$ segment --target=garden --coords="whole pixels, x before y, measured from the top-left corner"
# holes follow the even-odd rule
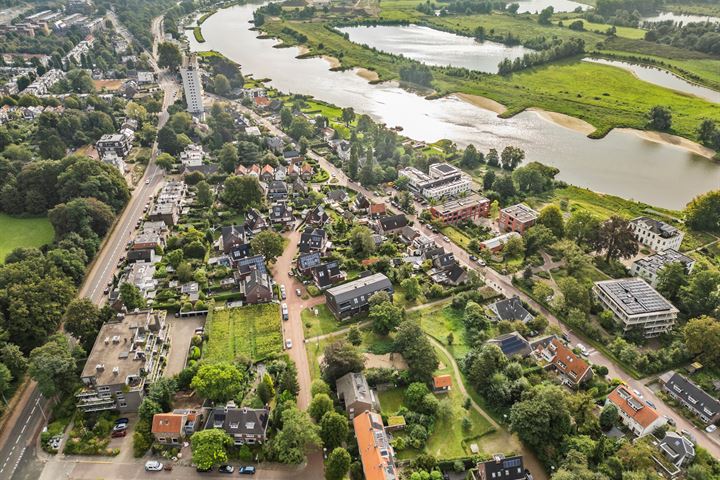
[[[49,221],[46,217],[32,218],[21,218],[11,217],[6,214],[0,214],[0,229],[4,232],[0,239],[0,264],[4,263],[5,257],[16,248],[21,247],[39,247],[51,242],[54,236],[53,228]]]
[[[259,361],[282,351],[282,344],[281,319],[278,305],[274,303],[268,304],[250,305],[238,308],[223,308],[214,310],[206,325],[206,332],[208,336],[208,342],[204,349],[204,358],[210,362],[220,362],[234,359],[239,356],[244,356],[255,361]]]
[[[69,434],[67,442],[63,450],[64,454],[85,455],[99,455],[114,456],[119,453],[119,449],[114,449],[108,448],[110,441],[110,434],[114,426],[114,421],[116,416],[113,412],[107,411],[100,413],[91,413],[76,416],[73,427]]]

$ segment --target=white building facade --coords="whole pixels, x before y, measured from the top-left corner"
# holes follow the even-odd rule
[[[204,113],[203,98],[203,91],[200,71],[198,65],[196,56],[192,54],[186,66],[180,69],[183,84],[185,97],[187,105],[187,111],[192,114],[200,114]]]

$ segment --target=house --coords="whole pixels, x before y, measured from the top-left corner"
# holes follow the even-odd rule
[[[180,286],[180,291],[181,295],[188,297],[188,301],[193,302],[197,301],[199,299],[200,289],[198,282],[191,281],[184,284]]]
[[[537,347],[535,353],[541,359],[548,362],[548,366],[555,369],[563,379],[563,382],[573,387],[575,387],[593,377],[593,372],[589,364],[580,357],[576,355],[561,341],[557,337],[553,337],[551,341],[544,346],[540,345]]]
[[[285,181],[287,177],[288,171],[287,167],[280,165],[275,169],[275,173],[274,177],[276,181]]]
[[[405,215],[399,214],[400,215],[386,216],[378,219],[374,225],[377,232],[384,235],[399,233],[403,228],[409,224],[407,217]]]
[[[516,232],[522,235],[531,227],[536,223],[539,213],[524,204],[517,204],[512,206],[505,208],[500,211],[500,215],[498,221],[500,231],[505,232]]]
[[[117,133],[115,134],[105,134],[96,142],[95,147],[99,157],[103,159],[107,153],[112,153],[121,158],[125,158],[129,153],[132,148],[132,139],[130,136],[123,133]]]
[[[247,232],[255,234],[267,228],[268,228],[268,224],[264,217],[258,210],[254,208],[250,208],[247,212],[245,218],[245,222],[243,226]]]
[[[348,196],[347,191],[341,188],[337,188],[332,190],[327,193],[327,198],[332,202],[338,203],[342,203],[348,200]]]
[[[317,227],[322,227],[331,219],[328,215],[322,205],[319,205],[309,211],[305,218],[305,223],[310,226]]]
[[[314,251],[321,252],[325,250],[327,241],[327,238],[325,230],[317,228],[307,228],[301,235],[298,245],[300,253],[309,253]]]
[[[129,262],[134,262],[138,261],[145,262],[154,263],[156,259],[156,250],[164,248],[165,242],[164,237],[155,232],[142,230],[134,239],[127,253],[127,258]]]
[[[194,144],[190,144],[180,153],[179,157],[181,164],[185,167],[197,167],[202,165],[205,157],[205,153],[203,147],[200,145]]]
[[[243,258],[236,261],[234,265],[237,270],[235,274],[237,281],[243,281],[254,271],[258,271],[261,273],[267,273],[267,269],[264,258],[261,254]]]
[[[296,150],[291,150],[284,151],[283,154],[283,158],[287,161],[293,163],[297,160],[303,159],[302,158],[302,156],[300,152]]]
[[[267,184],[268,184],[274,180],[274,169],[271,165],[267,164],[262,167],[260,174],[259,173],[260,180]]]
[[[645,403],[624,385],[620,385],[607,396],[606,404],[613,404],[617,409],[620,417],[624,425],[637,436],[643,436],[651,433],[661,426],[665,425],[667,421],[663,416],[659,415],[655,409]]]
[[[163,364],[159,358],[168,354],[168,331],[165,311],[142,310],[129,313],[120,313],[101,327],[92,349],[81,374],[81,379],[84,386],[76,395],[78,408],[86,412],[109,410],[117,410],[121,412],[136,412],[144,396],[145,384],[151,384],[162,376]]]
[[[375,411],[380,403],[374,393],[370,388],[364,375],[361,373],[350,372],[339,378],[336,382],[336,390],[338,398],[345,407],[351,420],[356,416],[367,411]]]
[[[288,196],[288,189],[286,184],[284,181],[276,180],[272,180],[269,185],[267,195],[268,199],[272,202],[286,200]]]
[[[457,168],[447,163],[435,163],[430,165],[428,175],[413,167],[408,167],[403,169],[398,172],[398,177],[404,177],[408,179],[408,187],[410,191],[417,195],[422,195],[426,200],[457,196],[470,191],[471,186],[471,182],[469,177]]]
[[[292,213],[292,209],[287,206],[286,202],[281,201],[272,205],[270,211],[269,219],[271,224],[275,226],[280,226],[283,228],[289,228],[294,222],[294,217]]]
[[[455,262],[444,272],[445,276],[445,283],[453,286],[457,286],[463,284],[467,281],[467,271],[457,262]]]
[[[234,247],[245,245],[247,244],[247,238],[244,226],[236,225],[226,226],[222,227],[221,232],[220,245],[221,249],[226,255],[229,254]]]
[[[642,279],[638,278],[627,278],[629,279],[610,280],[595,282],[593,289],[594,295],[603,306],[612,312],[615,317],[621,324],[625,333],[638,328],[646,338],[655,337],[672,329],[678,313],[677,309],[659,293]]]
[[[518,321],[527,322],[533,319],[533,315],[526,310],[518,296],[514,296],[512,297],[501,300],[489,305],[488,308],[492,313],[492,319],[496,321]]]
[[[399,475],[394,456],[394,450],[384,429],[382,417],[377,413],[366,411],[354,417],[353,425],[364,474],[365,480],[399,480]]]
[[[296,266],[301,275],[308,275],[312,273],[312,269],[321,265],[322,262],[320,252],[311,252],[304,254],[300,254],[297,259]]]
[[[430,213],[434,219],[446,224],[455,224],[490,216],[490,200],[477,194],[473,193],[465,197],[449,201],[439,206],[430,206]]]
[[[269,417],[269,409],[265,408],[259,409],[253,409],[244,407],[238,408],[233,402],[229,402],[224,406],[212,408],[209,414],[205,425],[205,429],[216,428],[223,429],[233,440],[236,446],[244,445],[263,444],[267,439],[267,429]]]
[[[663,252],[668,249],[679,251],[684,236],[684,232],[664,222],[647,217],[639,217],[630,221],[630,228],[638,242],[657,252]]]
[[[125,283],[129,283],[138,288],[145,298],[148,298],[155,289],[157,287],[158,281],[155,277],[156,268],[154,264],[147,262],[139,262],[132,263],[126,273],[120,278],[120,284]]]
[[[353,210],[360,211],[367,210],[370,206],[370,202],[364,194],[358,193],[355,198],[352,208]]]
[[[317,287],[321,290],[325,290],[333,285],[344,281],[346,277],[345,273],[340,270],[340,265],[338,261],[332,261],[317,266],[312,269],[312,276]]]
[[[291,185],[293,196],[305,196],[308,192],[308,188],[304,181],[298,177],[297,177]]]
[[[437,247],[434,241],[430,238],[421,234],[415,237],[411,243],[407,248],[408,254],[412,255],[421,256],[427,251]]]
[[[300,177],[305,181],[311,181],[314,171],[313,166],[307,162],[303,162],[303,163],[300,168]]]
[[[695,446],[688,438],[676,432],[668,431],[663,439],[659,442],[658,447],[668,461],[669,461],[679,469],[692,463],[695,457]]]
[[[180,445],[183,441],[185,437],[185,428],[189,417],[185,414],[179,413],[160,413],[154,415],[152,421],[151,432],[159,444],[171,446],[174,445]]]
[[[246,303],[251,304],[266,303],[271,301],[273,297],[272,281],[270,277],[267,273],[263,273],[257,270],[253,270],[245,280],[241,289],[244,293]]]
[[[433,258],[433,265],[436,269],[441,270],[445,270],[450,268],[455,262],[454,254],[451,252],[443,253]]]
[[[337,319],[341,320],[369,310],[369,300],[372,295],[378,292],[383,291],[387,292],[391,298],[394,291],[392,284],[382,272],[362,277],[347,283],[328,289],[325,293],[327,306]]]
[[[694,259],[669,248],[663,251],[638,260],[633,263],[630,271],[631,275],[645,279],[652,287],[656,287],[658,278],[661,271],[669,264],[678,263],[684,266],[686,274],[691,273],[695,263]]]
[[[680,403],[687,408],[705,423],[714,423],[720,420],[720,401],[706,392],[692,381],[676,372],[670,371],[660,377],[660,382],[665,392]]]
[[[374,203],[374,202],[370,204],[368,213],[371,218],[377,218],[381,216],[386,215],[386,211],[387,211],[385,203]]]
[[[280,153],[284,147],[284,141],[279,137],[272,136],[274,137],[267,137],[266,142],[267,146],[275,153]]]
[[[504,334],[489,340],[485,343],[498,346],[505,356],[509,358],[513,356],[527,357],[531,352],[531,347],[528,341],[521,335],[517,332],[513,332]]]
[[[532,476],[530,472],[524,468],[522,456],[514,456],[506,458],[503,454],[495,454],[492,459],[485,462],[478,463],[477,468],[477,478],[480,480],[532,480]]]
[[[438,393],[442,393],[447,392],[451,389],[452,381],[452,375],[439,375],[433,377],[433,392]]]
[[[416,238],[420,236],[420,233],[416,230],[409,226],[404,226],[400,233],[400,241],[407,245],[411,245]]]

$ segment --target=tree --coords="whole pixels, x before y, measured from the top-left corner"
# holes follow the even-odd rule
[[[80,69],[73,69],[68,72],[66,78],[71,91],[77,93],[95,93],[95,87],[92,78],[87,71]]]
[[[686,206],[685,213],[685,221],[688,226],[696,230],[703,230],[716,233],[720,233],[720,190],[715,190],[706,193],[695,198]]]
[[[359,328],[356,326],[352,326],[349,331],[348,334],[348,340],[353,346],[357,346],[361,345],[362,341],[362,335]]]
[[[492,187],[494,183],[496,176],[495,172],[493,170],[489,170],[487,171],[486,171],[483,177],[483,188],[486,190],[490,190]]]
[[[228,173],[233,173],[238,163],[238,149],[234,144],[230,143],[225,143],[222,147],[218,153],[218,160],[224,171]]]
[[[365,360],[361,353],[353,346],[341,340],[332,343],[325,347],[322,368],[323,379],[329,384],[335,384],[336,380],[347,373],[363,371]]]
[[[567,278],[562,278],[557,281],[558,286],[564,298],[566,310],[570,308],[576,308],[585,313],[589,313],[591,304],[589,287],[572,277],[565,277]]]
[[[410,378],[413,380],[429,382],[431,380],[433,372],[437,369],[439,362],[436,352],[432,345],[418,324],[412,320],[405,320],[398,326],[393,345],[394,351],[400,352],[408,363]]]
[[[564,436],[570,433],[572,420],[567,403],[567,394],[562,388],[555,385],[541,384],[535,386],[524,395],[522,400],[512,406],[510,412],[511,430],[517,433],[524,442],[539,453],[541,459],[546,459],[562,440]]]
[[[552,244],[556,241],[556,237],[551,229],[544,225],[537,224],[527,230],[524,237],[525,247],[525,256],[528,257],[533,255]]]
[[[236,176],[232,175],[225,180],[222,196],[223,202],[232,208],[240,211],[244,211],[250,208],[255,207],[260,205],[262,201],[262,191],[256,177],[252,176]]]
[[[553,183],[555,176],[559,173],[559,169],[553,167],[549,167],[538,162],[532,162],[522,167],[515,169],[511,176],[517,185],[519,191],[526,193],[530,193],[539,194],[548,191],[553,187]]]
[[[62,238],[69,234],[74,232],[83,235],[87,235],[89,230],[95,233],[99,237],[104,236],[107,232],[112,224],[114,217],[114,213],[110,206],[101,201],[94,198],[75,198],[66,203],[60,203],[48,212],[49,219],[58,238]]]
[[[578,210],[572,213],[565,226],[565,236],[580,245],[591,244],[596,240],[597,233],[600,227],[600,222],[598,218],[591,213],[585,210]]]
[[[324,447],[330,450],[343,445],[349,433],[349,426],[347,418],[345,416],[334,411],[330,411],[324,414],[320,422],[320,434]]]
[[[3,364],[0,363],[0,396],[7,402],[5,399],[5,395],[8,391],[10,387],[13,377],[11,373],[9,368]]]
[[[551,23],[551,19],[554,12],[554,8],[551,6],[544,8],[540,13],[538,17],[538,23],[542,25],[550,25]]]
[[[701,123],[698,129],[698,137],[700,142],[712,148],[716,146],[716,144],[720,145],[720,139],[716,124],[714,120],[708,119],[704,119]]]
[[[312,124],[307,120],[303,117],[294,117],[288,129],[288,135],[294,139],[294,140],[299,141],[303,137],[309,138],[313,136],[314,132],[314,128]]]
[[[214,89],[216,94],[222,96],[226,96],[230,92],[231,88],[230,82],[226,76],[222,74],[219,74],[214,77],[213,84]]]
[[[174,43],[168,42],[161,42],[158,46],[158,66],[161,68],[167,68],[174,69],[180,66],[182,62],[182,56],[180,50]]]
[[[375,244],[372,231],[367,226],[357,225],[351,229],[348,236],[352,250],[357,258],[366,258],[375,251]]]
[[[157,166],[161,168],[166,172],[170,172],[175,164],[176,160],[171,154],[164,152],[157,156],[156,161]]]
[[[343,108],[342,111],[341,115],[342,121],[346,123],[346,126],[349,126],[349,123],[353,121],[355,117],[355,113],[353,108],[349,107],[345,108]]]
[[[1,363],[8,367],[11,373],[14,378],[20,378],[26,371],[28,363],[18,345],[10,343],[5,343],[0,346],[0,363]]]
[[[638,253],[638,246],[628,221],[618,216],[613,216],[601,224],[597,237],[594,242],[593,246],[596,252],[605,251],[606,253],[605,261],[609,263],[611,259],[626,258],[630,258]]]
[[[351,457],[347,450],[338,446],[337,448],[333,449],[328,458],[325,465],[325,476],[326,480],[343,480],[348,472],[351,464]]]
[[[145,307],[145,299],[139,288],[133,284],[125,282],[120,285],[120,296],[126,308],[130,311]]]
[[[100,316],[100,310],[87,298],[75,298],[68,306],[65,312],[63,319],[65,330],[79,340],[81,344],[86,351],[90,351],[104,320]]]
[[[369,313],[369,319],[371,319],[373,331],[381,335],[386,335],[395,329],[400,323],[403,317],[403,309],[388,301],[383,303],[371,306]]]
[[[405,292],[405,296],[408,301],[413,301],[417,299],[420,295],[422,291],[420,284],[417,277],[413,276],[406,279],[401,282],[401,286]]]
[[[695,317],[703,315],[712,315],[720,305],[720,273],[713,270],[705,270],[694,272],[689,278],[687,285],[681,288],[679,297],[684,311],[691,317]]]
[[[617,408],[613,403],[608,403],[602,410],[599,419],[600,426],[602,430],[606,432],[616,425],[619,417]]]
[[[269,374],[265,373],[263,376],[261,381],[257,388],[257,392],[258,396],[263,403],[264,404],[268,404],[272,399],[275,395],[275,391],[273,381]]]
[[[125,111],[126,115],[131,118],[136,120],[140,123],[144,123],[147,118],[148,113],[145,107],[133,101],[131,101],[126,104]]]
[[[250,243],[253,253],[263,255],[267,262],[274,262],[276,258],[283,253],[284,244],[282,236],[279,234],[270,230],[265,230],[253,236]]]
[[[514,170],[522,161],[525,157],[525,152],[520,148],[511,146],[507,146],[502,150],[501,157],[502,167],[507,170]]]
[[[497,345],[487,344],[472,350],[466,357],[464,363],[464,369],[470,381],[478,390],[482,390],[487,379],[491,378],[494,374],[500,372],[504,369],[508,362],[507,358]]]
[[[478,152],[474,145],[472,143],[464,150],[461,161],[461,165],[466,168],[471,169],[475,168],[482,160],[482,154]]]
[[[559,208],[554,203],[546,206],[539,212],[538,223],[550,229],[557,239],[563,238],[564,233],[564,222],[562,214]]]
[[[658,274],[656,288],[659,293],[672,302],[676,302],[683,287],[687,285],[688,281],[688,277],[685,266],[679,262],[673,262],[663,267]]]
[[[314,422],[319,422],[327,412],[333,411],[334,406],[333,401],[328,394],[324,393],[319,393],[313,397],[308,407],[308,414],[316,421]]]
[[[500,197],[503,202],[507,202],[511,198],[516,195],[516,191],[514,183],[510,175],[498,175],[493,182],[492,188]]]
[[[201,180],[196,186],[197,196],[196,198],[199,205],[207,208],[208,207],[212,206],[213,200],[213,194],[210,186],[207,181]]]
[[[42,346],[33,349],[29,356],[28,371],[31,377],[37,382],[40,391],[47,399],[59,394],[71,392],[77,381],[77,364],[67,337],[62,334],[55,334]]]
[[[321,442],[318,432],[318,428],[311,420],[307,413],[299,410],[296,406],[293,405],[282,412],[282,427],[271,444],[278,460],[282,463],[291,464],[299,464],[304,462],[306,458],[306,452],[314,446],[319,446]]]
[[[525,253],[525,244],[523,238],[514,236],[507,241],[503,247],[503,252],[506,258],[522,258]]]
[[[178,135],[173,130],[170,126],[166,125],[159,130],[157,137],[158,146],[162,151],[174,156],[178,154],[183,149],[178,139]]]
[[[659,106],[655,106],[651,108],[648,114],[649,120],[649,126],[656,130],[665,131],[670,129],[672,124],[672,114],[667,107]]]
[[[224,430],[213,428],[197,431],[191,437],[192,462],[200,469],[209,469],[218,464],[224,463],[228,460],[227,453],[227,448],[233,445],[233,440]]]
[[[191,387],[202,397],[215,402],[226,402],[234,398],[241,390],[245,383],[245,375],[237,367],[230,363],[224,362],[208,364],[201,365],[191,383]]]

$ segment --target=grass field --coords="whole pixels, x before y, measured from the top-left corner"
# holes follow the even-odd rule
[[[318,311],[317,317],[311,309],[307,308],[302,310],[301,317],[304,329],[305,338],[309,338],[334,332],[342,328],[349,326],[351,323],[342,324],[336,320],[325,304],[322,304],[315,307]]]
[[[21,218],[11,217],[5,214],[0,214],[0,229],[3,233],[0,236],[0,264],[4,263],[5,257],[14,249],[20,247],[39,247],[52,241],[54,237],[54,231],[49,221],[46,217],[34,218]]]
[[[214,311],[206,327],[209,340],[204,352],[204,359],[211,362],[230,361],[240,355],[246,356],[254,361],[262,360],[275,353],[280,353],[282,349],[281,319],[278,305],[274,303],[268,304],[250,305],[239,308],[228,308]]]
[[[419,317],[421,326],[424,331],[435,338],[447,348],[454,358],[459,359],[463,357],[470,350],[470,345],[466,342],[463,321],[463,312],[455,309],[448,305],[442,305],[425,309],[417,313]],[[448,345],[447,338],[451,332],[453,335],[453,341],[452,345]]]

